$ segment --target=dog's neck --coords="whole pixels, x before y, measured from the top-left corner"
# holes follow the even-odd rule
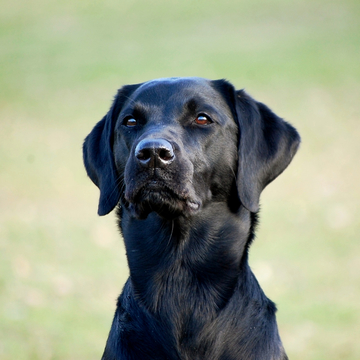
[[[246,209],[241,207],[236,214],[229,211],[225,203],[214,203],[204,208],[200,213],[189,218],[179,218],[172,220],[165,220],[153,212],[144,220],[138,220],[130,216],[126,209],[122,209],[120,223],[126,247],[132,285],[135,298],[152,313],[157,314],[169,312],[174,308],[183,309],[181,305],[185,303],[194,305],[189,310],[193,313],[206,311],[215,313],[228,302],[240,277],[246,276],[249,272],[247,268],[247,247],[253,235],[252,230],[254,220]],[[198,304],[205,305],[206,309],[197,309]],[[199,282],[204,286],[198,287]]]

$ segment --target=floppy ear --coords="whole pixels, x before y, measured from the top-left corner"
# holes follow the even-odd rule
[[[263,189],[280,174],[284,171],[291,161],[299,146],[300,142],[300,137],[295,128],[276,115],[265,105],[254,100],[242,90],[235,92],[234,100],[235,104],[236,115],[239,127],[239,139],[237,185],[238,192],[241,203],[251,212],[257,212],[259,208],[259,201],[260,195]]]
[[[120,193],[118,183],[118,175],[116,170],[112,148],[113,144],[113,134],[116,121],[122,107],[130,95],[139,85],[128,85],[119,90],[109,111],[85,139],[83,147],[83,157],[86,170],[89,177],[100,190],[100,196],[98,210],[100,216],[105,215],[112,211],[118,203],[120,199]]]

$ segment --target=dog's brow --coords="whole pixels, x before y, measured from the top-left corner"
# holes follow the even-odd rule
[[[140,102],[136,101],[133,100],[132,103],[128,104],[122,111],[120,115],[129,114],[130,114],[136,117],[144,117],[145,115],[149,110],[149,105],[144,104]]]
[[[187,101],[186,102],[184,106],[185,108],[191,112],[202,111],[215,113],[217,112],[216,108],[202,99],[200,98],[196,98],[194,97]]]
[[[192,112],[196,111],[197,106],[197,102],[195,98],[193,98],[188,101],[187,102],[185,106],[188,107],[186,108]]]

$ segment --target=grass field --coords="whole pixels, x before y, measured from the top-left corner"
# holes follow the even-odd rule
[[[67,0],[10,1],[2,1],[0,15],[0,356],[1,360],[100,359],[115,307],[115,300],[128,274],[123,244],[116,228],[114,214],[101,218],[96,215],[98,190],[86,176],[82,163],[81,145],[84,138],[98,120],[105,114],[116,91],[122,85],[165,76],[197,76],[229,79],[239,88],[244,88],[298,128],[303,140],[301,148],[290,168],[264,191],[262,198],[261,223],[251,254],[251,265],[267,295],[277,303],[279,328],[288,355],[293,360],[360,360],[360,185],[360,3],[356,0],[331,1],[319,0],[175,1],[113,0],[78,2]]]

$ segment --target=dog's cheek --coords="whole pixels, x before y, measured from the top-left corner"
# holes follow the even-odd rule
[[[114,158],[116,169],[121,179],[123,179],[126,166],[128,159],[130,155],[130,151],[129,150],[125,144],[124,141],[120,140],[121,141],[115,141],[113,148]]]
[[[231,187],[235,180],[235,176],[237,169],[237,140],[233,133],[225,132],[220,133],[215,147],[212,147],[210,151],[211,155],[209,159],[211,172],[210,181],[210,186],[213,196],[222,198],[229,194]]]
[[[211,170],[210,172],[211,161],[204,156],[198,154],[196,158],[193,159],[193,166],[194,170],[192,174],[191,184],[193,185],[196,195],[200,198],[202,202],[210,201],[212,197],[211,188]]]

